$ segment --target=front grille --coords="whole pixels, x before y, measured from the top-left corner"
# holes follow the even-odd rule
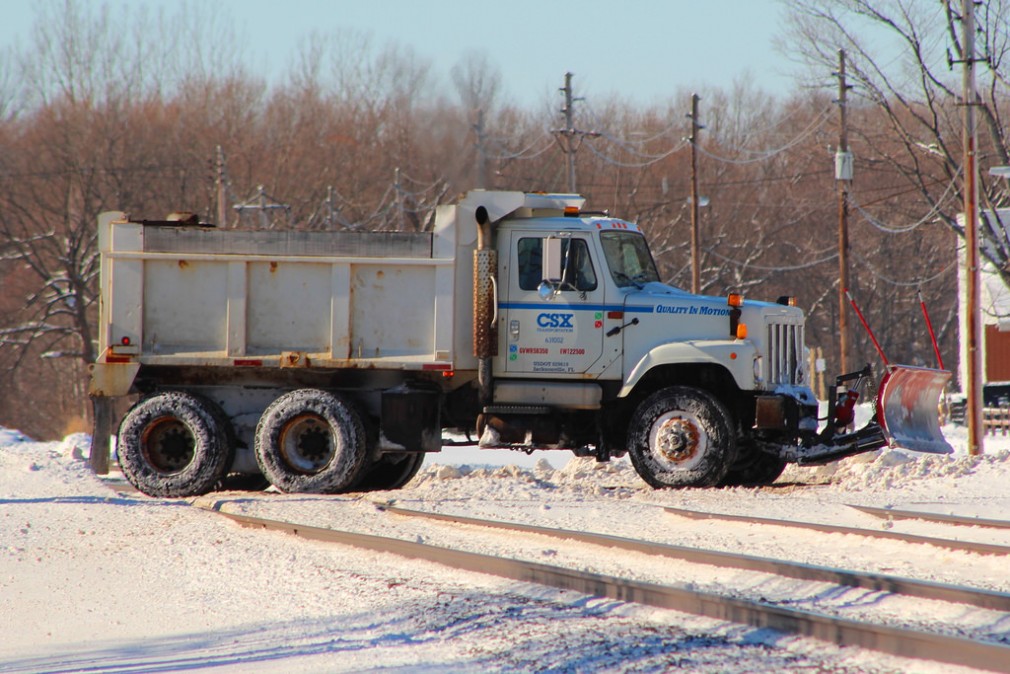
[[[801,384],[800,368],[803,349],[803,326],[794,324],[771,323],[767,325],[768,363],[768,383],[772,385],[792,385]]]

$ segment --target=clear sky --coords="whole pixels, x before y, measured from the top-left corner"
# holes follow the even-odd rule
[[[573,72],[576,95],[592,98],[619,94],[637,103],[659,103],[672,98],[676,93],[708,86],[728,87],[744,77],[774,95],[792,91],[791,63],[773,49],[772,41],[780,29],[784,7],[776,0],[372,0],[140,0],[114,0],[109,7],[148,5],[158,9],[214,5],[220,18],[232,20],[251,66],[276,77],[286,69],[303,39],[314,30],[324,34],[348,27],[369,34],[378,45],[389,41],[408,46],[432,62],[433,72],[447,84],[452,65],[468,50],[483,50],[503,74],[503,91],[513,101],[529,106],[550,99],[563,84],[565,71]],[[35,17],[34,0],[0,0],[0,46],[20,39],[23,46]],[[99,0],[80,0],[86,5],[101,6]]]

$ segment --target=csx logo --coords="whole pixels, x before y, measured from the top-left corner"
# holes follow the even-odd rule
[[[544,328],[574,328],[572,321],[574,314],[570,313],[540,313],[537,317],[537,326]]]

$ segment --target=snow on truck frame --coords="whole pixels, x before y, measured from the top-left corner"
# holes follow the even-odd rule
[[[118,460],[125,475],[140,491],[157,496],[189,496],[220,488],[233,480],[268,481],[281,491],[326,493],[402,487],[416,474],[426,453],[440,451],[445,429],[475,435],[480,448],[563,449],[605,460],[628,453],[638,474],[654,488],[773,482],[788,462],[826,462],[896,442],[920,451],[949,452],[936,423],[936,400],[950,373],[892,365],[877,399],[880,418],[850,433],[852,395],[831,396],[829,417],[819,430],[816,399],[807,384],[803,313],[785,298],[776,303],[695,295],[661,283],[645,239],[634,223],[584,211],[579,195],[470,191],[455,205],[439,206],[431,233],[238,230],[168,221],[135,221],[118,212],[99,216],[101,260],[100,356],[92,369],[91,390],[98,418],[108,418],[113,398],[140,394],[118,425]],[[108,433],[96,421],[95,447],[107,446]],[[838,377],[838,387],[861,374],[866,372]]]

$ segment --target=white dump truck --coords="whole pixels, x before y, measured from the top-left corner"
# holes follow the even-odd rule
[[[776,478],[788,462],[822,462],[881,447],[891,440],[922,451],[950,451],[937,427],[935,400],[950,373],[890,365],[891,393],[881,393],[879,418],[852,432],[850,395],[819,425],[818,402],[808,385],[803,312],[788,299],[759,303],[733,293],[720,297],[694,295],[662,283],[645,238],[636,225],[603,213],[585,212],[579,195],[477,190],[436,211],[432,232],[285,231],[222,229],[194,221],[136,221],[121,213],[104,213],[99,220],[101,263],[100,355],[93,367],[90,389],[98,418],[107,417],[113,399],[130,395],[138,399],[117,425],[118,462],[129,481],[148,495],[178,497],[208,492],[244,475],[251,483],[265,479],[281,491],[325,493],[402,487],[416,474],[425,456],[449,442],[470,442],[483,448],[568,450],[603,461],[628,453],[638,474],[654,488],[768,482]],[[95,447],[108,446],[107,433],[96,427]]]

